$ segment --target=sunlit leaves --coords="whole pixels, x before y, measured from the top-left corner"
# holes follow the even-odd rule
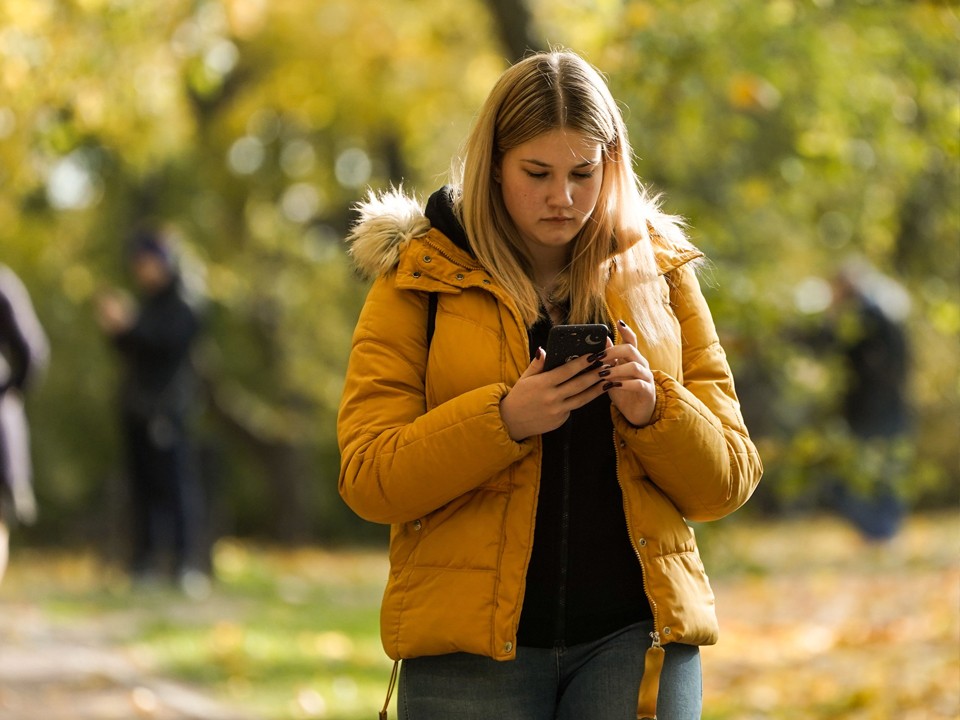
[[[121,281],[120,247],[128,228],[148,216],[175,224],[205,273],[212,314],[206,353],[218,396],[253,431],[273,440],[310,435],[317,446],[331,447],[333,421],[352,325],[364,291],[341,251],[351,206],[369,186],[400,182],[423,197],[443,181],[477,108],[507,62],[485,2],[390,0],[165,0],[0,0],[0,250],[33,288],[55,347],[53,368],[36,410],[38,466],[48,500],[83,497],[111,463],[108,394],[115,372],[90,317],[88,302],[100,287]],[[746,402],[759,436],[772,431],[771,457],[792,457],[788,436],[815,421],[836,390],[832,368],[790,343],[790,330],[824,305],[824,283],[841,254],[855,250],[906,281],[917,308],[910,325],[918,351],[914,395],[930,427],[922,441],[946,459],[942,418],[956,412],[957,361],[943,352],[960,325],[957,195],[960,148],[960,81],[955,60],[959,21],[947,6],[931,3],[772,0],[591,2],[529,2],[535,29],[544,42],[574,47],[604,71],[625,112],[641,178],[666,194],[666,207],[685,215],[714,265],[704,284],[746,398],[779,399],[769,408]],[[75,438],[79,426],[94,428],[89,438]]]

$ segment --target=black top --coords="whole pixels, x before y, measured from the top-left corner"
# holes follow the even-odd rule
[[[24,385],[30,369],[31,357],[30,347],[18,318],[14,302],[0,286],[0,358],[6,362],[9,368],[9,374],[0,376],[0,395],[10,387],[21,389]]]
[[[617,479],[613,429],[609,397],[605,394],[574,412],[563,426],[542,436],[543,454],[533,550],[529,567],[518,635],[518,645],[537,647],[567,646],[595,640],[653,615],[644,591],[641,567],[628,535],[622,495]],[[550,324],[545,314],[529,331],[531,355],[546,342]]]
[[[46,365],[48,349],[46,336],[35,314],[28,291],[15,273],[5,266],[0,266],[0,396],[11,387],[23,392],[30,383],[32,376]]]

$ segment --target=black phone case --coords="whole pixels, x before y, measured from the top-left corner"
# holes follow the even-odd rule
[[[609,328],[604,324],[581,324],[577,325],[556,325],[551,328],[546,349],[545,370],[551,370],[578,356],[589,355],[603,350],[606,346],[606,340],[610,333]]]

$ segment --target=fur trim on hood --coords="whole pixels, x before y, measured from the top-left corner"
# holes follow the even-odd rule
[[[350,246],[348,251],[361,275],[368,279],[387,273],[398,264],[401,251],[410,239],[423,236],[430,230],[431,224],[425,215],[418,198],[404,194],[402,187],[392,188],[381,192],[369,191],[365,200],[356,204],[355,209],[359,215],[359,220],[351,229],[346,239]]]

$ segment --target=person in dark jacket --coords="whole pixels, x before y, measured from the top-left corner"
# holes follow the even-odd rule
[[[48,340],[34,310],[28,291],[14,272],[6,266],[0,265],[0,580],[5,571],[8,554],[9,528],[17,522],[31,524],[36,519],[36,504],[32,487],[32,469],[29,447],[29,434],[23,399],[24,393],[35,378],[47,365],[49,354]]]
[[[132,548],[131,571],[135,581],[153,580],[166,569],[172,569],[187,592],[203,590],[206,581],[201,554],[202,496],[190,433],[191,404],[196,394],[196,380],[191,360],[191,349],[200,329],[200,314],[185,292],[169,239],[161,233],[151,230],[137,232],[131,240],[128,259],[132,276],[140,294],[139,306],[117,291],[100,296],[97,319],[118,350],[124,367],[120,401],[132,514]]]
[[[846,384],[843,391],[841,411],[852,440],[857,444],[855,475],[838,481],[830,487],[831,501],[839,513],[851,522],[866,540],[887,541],[899,532],[907,511],[901,485],[911,458],[911,413],[907,393],[910,358],[908,340],[903,321],[909,310],[909,297],[900,285],[860,260],[849,260],[841,268],[833,281],[834,301],[831,321],[826,332],[835,349],[842,354]]]

